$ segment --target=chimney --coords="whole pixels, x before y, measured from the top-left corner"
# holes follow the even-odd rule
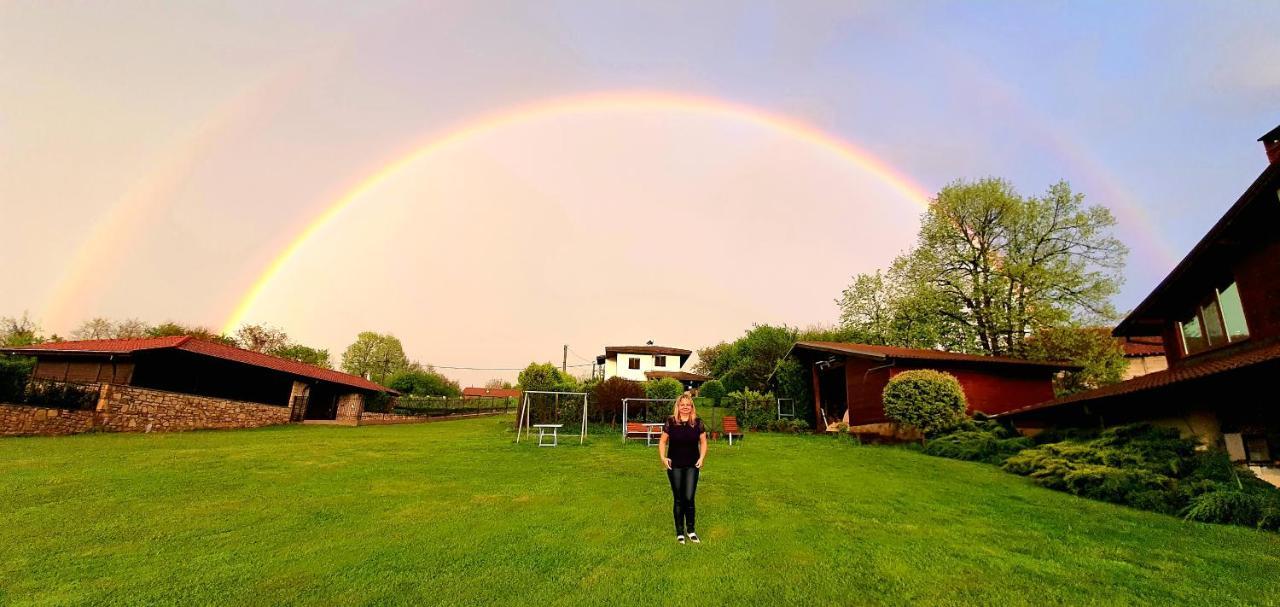
[[[1269,162],[1272,164],[1280,163],[1280,127],[1278,127],[1259,138],[1259,142],[1263,142]]]

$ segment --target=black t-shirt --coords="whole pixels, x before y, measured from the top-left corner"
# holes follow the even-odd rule
[[[674,418],[668,416],[662,431],[668,435],[668,444],[667,457],[671,459],[673,468],[693,467],[699,456],[699,444],[701,435],[706,431],[699,417],[692,426],[684,423],[677,423]]]

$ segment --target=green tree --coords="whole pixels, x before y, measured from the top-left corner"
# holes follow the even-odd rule
[[[425,368],[412,368],[399,371],[388,380],[387,386],[403,394],[418,396],[437,396],[456,397],[461,395],[461,389],[457,381],[451,380],[430,366]]]
[[[281,329],[264,324],[244,324],[238,328],[234,336],[241,348],[256,352],[269,353],[283,349],[291,344],[287,334]]]
[[[44,341],[40,333],[40,329],[37,323],[31,319],[25,311],[21,317],[0,317],[0,343],[5,347],[18,347],[38,344]]]
[[[115,337],[115,325],[108,319],[99,317],[85,321],[71,333],[71,337],[76,340],[96,340],[111,339]]]
[[[153,338],[179,336],[190,336],[231,346],[238,346],[236,340],[232,337],[216,333],[204,327],[183,325],[172,321],[168,321],[159,325],[146,329],[146,337]]]
[[[658,400],[673,400],[680,396],[685,390],[683,384],[678,380],[669,377],[656,380],[645,381],[643,385],[646,398]]]
[[[483,387],[491,389],[512,389],[513,385],[511,382],[496,378],[486,381]]]
[[[379,383],[401,371],[411,368],[400,340],[392,335],[373,332],[361,332],[343,354],[341,366],[344,372],[369,378]]]
[[[528,391],[574,392],[578,390],[579,384],[575,378],[551,363],[530,363],[518,376],[518,385],[521,390]]]
[[[1066,361],[1082,366],[1080,370],[1068,371],[1055,378],[1054,384],[1055,392],[1059,397],[1116,383],[1122,380],[1128,365],[1122,345],[1112,337],[1108,329],[1099,327],[1058,327],[1043,329],[1026,341],[1026,355],[1029,359],[1051,361]]]
[[[953,428],[964,420],[967,403],[963,390],[958,380],[951,374],[933,370],[921,369],[902,372],[890,379],[883,392],[882,400],[886,416],[901,424],[915,428],[927,435]]]
[[[714,405],[719,405],[720,401],[727,393],[726,389],[719,380],[712,379],[704,383],[699,390],[699,396],[711,399]]]
[[[328,369],[332,368],[329,351],[325,349],[312,348],[301,344],[290,343],[267,352],[272,355]]]
[[[1073,192],[1065,181],[1052,185],[1042,197],[1022,197],[1004,179],[988,178],[973,182],[956,181],[941,190],[923,217],[914,248],[894,261],[888,273],[856,276],[840,302],[845,325],[897,345],[934,347],[998,355],[1025,355],[1025,340],[1040,329],[1075,323],[1111,321],[1117,315],[1109,300],[1118,291],[1127,248],[1109,233],[1116,221],[1104,206],[1085,206],[1083,195]]]

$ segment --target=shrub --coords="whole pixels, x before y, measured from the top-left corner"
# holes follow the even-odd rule
[[[928,435],[954,428],[963,421],[967,403],[962,389],[957,379],[950,374],[931,370],[911,370],[899,374],[890,380],[883,393],[884,413],[892,420],[915,428]]]
[[[656,380],[651,380],[644,383],[644,391],[647,398],[658,400],[673,400],[679,397],[685,390],[683,384],[678,380],[669,377]]]
[[[1266,504],[1260,495],[1236,489],[1225,489],[1202,494],[1193,499],[1185,511],[1185,519],[1213,523],[1229,523],[1252,526],[1258,525]]]
[[[424,396],[439,396],[454,397],[461,396],[461,390],[458,382],[451,380],[433,369],[429,367],[424,369],[408,369],[396,373],[387,381],[387,386],[405,395]]]
[[[1031,439],[1017,435],[1017,433],[995,422],[985,421],[976,423],[971,423],[950,433],[930,440],[924,450],[926,454],[960,460],[985,462],[998,465],[1004,463],[1007,459],[1023,450],[1035,446]]]
[[[1189,520],[1244,525],[1272,529],[1280,525],[1280,491],[1258,479],[1250,471],[1233,465],[1225,453],[1196,451],[1196,441],[1179,437],[1178,430],[1131,424],[1094,433],[1092,438],[1050,443],[1024,450],[1008,458],[1003,465],[1004,470],[1029,477],[1039,484],[1082,496],[1169,514],[1180,514]]]
[[[0,356],[0,402],[16,403],[21,402],[28,381],[35,366],[35,359],[29,357],[7,356]]]
[[[622,399],[627,398],[646,398],[646,393],[644,387],[641,383],[614,376],[595,385],[591,392],[591,404],[592,414],[602,421],[607,419],[612,422],[616,421],[622,410]]]
[[[718,380],[713,379],[704,383],[699,390],[699,396],[706,398],[711,399],[714,405],[718,406],[721,400],[726,394],[726,390],[722,383]]]
[[[740,427],[758,430],[765,429],[776,414],[775,400],[771,394],[755,392],[750,390],[730,392],[724,399],[725,405],[732,415],[736,416]]]
[[[70,383],[46,381],[35,381],[28,386],[21,402],[29,405],[63,409],[91,410],[95,408],[97,404],[99,393],[97,385],[82,385]]]

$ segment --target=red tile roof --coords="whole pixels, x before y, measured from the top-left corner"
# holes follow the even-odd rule
[[[1125,357],[1134,357],[1165,356],[1165,351],[1162,338],[1158,337],[1128,337],[1126,338],[1117,338],[1125,352]]]
[[[837,342],[801,341],[794,346],[798,348],[883,360],[896,359],[972,363],[979,364],[1018,365],[1059,369],[1076,369],[1078,365],[1066,362],[1040,361],[1004,357],[964,354],[936,350]]]
[[[468,387],[463,389],[463,397],[485,397],[508,398],[518,398],[522,396],[522,391],[518,389],[484,388],[483,387]]]
[[[300,362],[187,336],[169,337],[138,339],[125,339],[54,342],[14,348],[5,348],[0,351],[18,354],[65,353],[88,354],[128,354],[144,350],[174,349],[274,370],[290,374],[378,392],[395,392],[361,377]]]
[[[1079,403],[1126,395],[1168,386],[1268,362],[1280,360],[1280,342],[1253,348],[1140,376],[1126,381],[1001,413],[1001,417],[1075,403]]]
[[[644,372],[647,379],[651,379],[673,378],[682,381],[699,381],[704,382],[712,379],[711,377],[695,373],[683,371],[666,371],[654,370]]]

